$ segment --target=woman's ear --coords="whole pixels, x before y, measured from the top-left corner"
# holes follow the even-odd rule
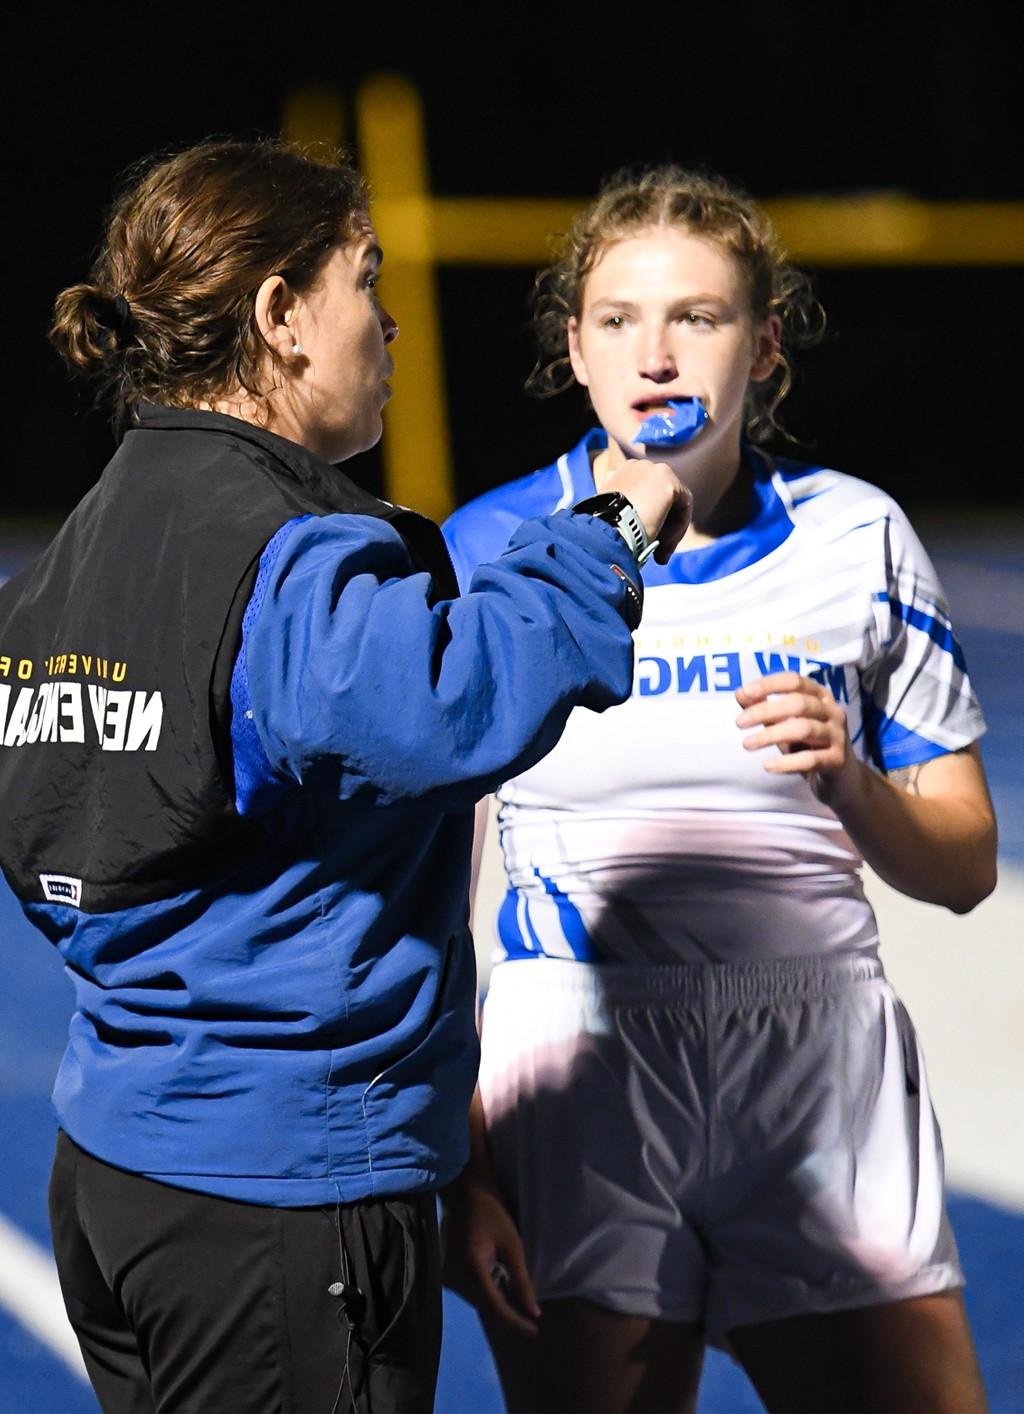
[[[588,387],[586,366],[580,349],[578,321],[575,316],[571,316],[567,323],[568,356],[572,371],[578,384],[583,387]]]
[[[296,331],[291,327],[295,311],[295,296],[282,276],[274,275],[264,280],[257,291],[254,303],[254,311],[257,327],[272,354],[282,359],[294,353],[298,340]]]
[[[754,356],[750,376],[751,381],[757,382],[764,381],[781,362],[781,344],[782,322],[778,315],[771,315],[764,322],[755,337]]]

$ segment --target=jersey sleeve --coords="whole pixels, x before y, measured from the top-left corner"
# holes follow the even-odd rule
[[[279,532],[264,555],[244,629],[240,680],[233,682],[237,797],[254,807],[270,781],[330,781],[343,799],[368,790],[382,804],[442,791],[453,809],[472,803],[503,780],[535,763],[555,744],[576,704],[600,710],[626,699],[632,686],[632,626],[639,612],[638,577],[621,535],[598,519],[562,513],[520,525],[505,554],[478,570],[465,597],[431,603],[429,575],[414,572],[403,542],[391,525],[368,517],[336,515],[299,520]]]
[[[576,493],[569,462],[578,463],[580,472],[585,465],[589,478],[589,462],[584,443],[549,466],[493,489],[455,510],[441,526],[461,591],[466,592],[476,568],[499,558],[519,525],[527,520],[543,517],[570,506],[589,492]]]
[[[875,629],[873,652],[861,674],[866,742],[870,756],[881,769],[890,771],[964,748],[984,733],[985,723],[968,673],[966,661],[952,624],[941,584],[926,551],[900,508],[892,502],[881,524],[881,562],[872,589]]]

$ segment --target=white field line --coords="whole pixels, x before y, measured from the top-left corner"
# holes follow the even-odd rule
[[[88,1379],[77,1340],[68,1321],[53,1260],[37,1244],[0,1216],[0,1303],[59,1358],[74,1374],[88,1384]]]

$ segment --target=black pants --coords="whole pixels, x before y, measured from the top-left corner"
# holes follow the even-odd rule
[[[181,1190],[122,1171],[90,1157],[61,1132],[50,1185],[51,1226],[62,1291],[95,1391],[106,1414],[396,1414],[427,1414],[433,1408],[441,1330],[439,1255],[435,1201],[431,1193],[322,1208],[283,1209],[247,1204]]]

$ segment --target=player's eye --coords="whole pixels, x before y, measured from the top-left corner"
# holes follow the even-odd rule
[[[617,314],[613,314],[605,317],[602,321],[602,327],[613,330],[617,330],[623,328],[625,324],[624,316]]]
[[[689,310],[684,317],[684,322],[691,327],[699,327],[714,328],[716,324],[714,317],[706,312],[697,310]]]

